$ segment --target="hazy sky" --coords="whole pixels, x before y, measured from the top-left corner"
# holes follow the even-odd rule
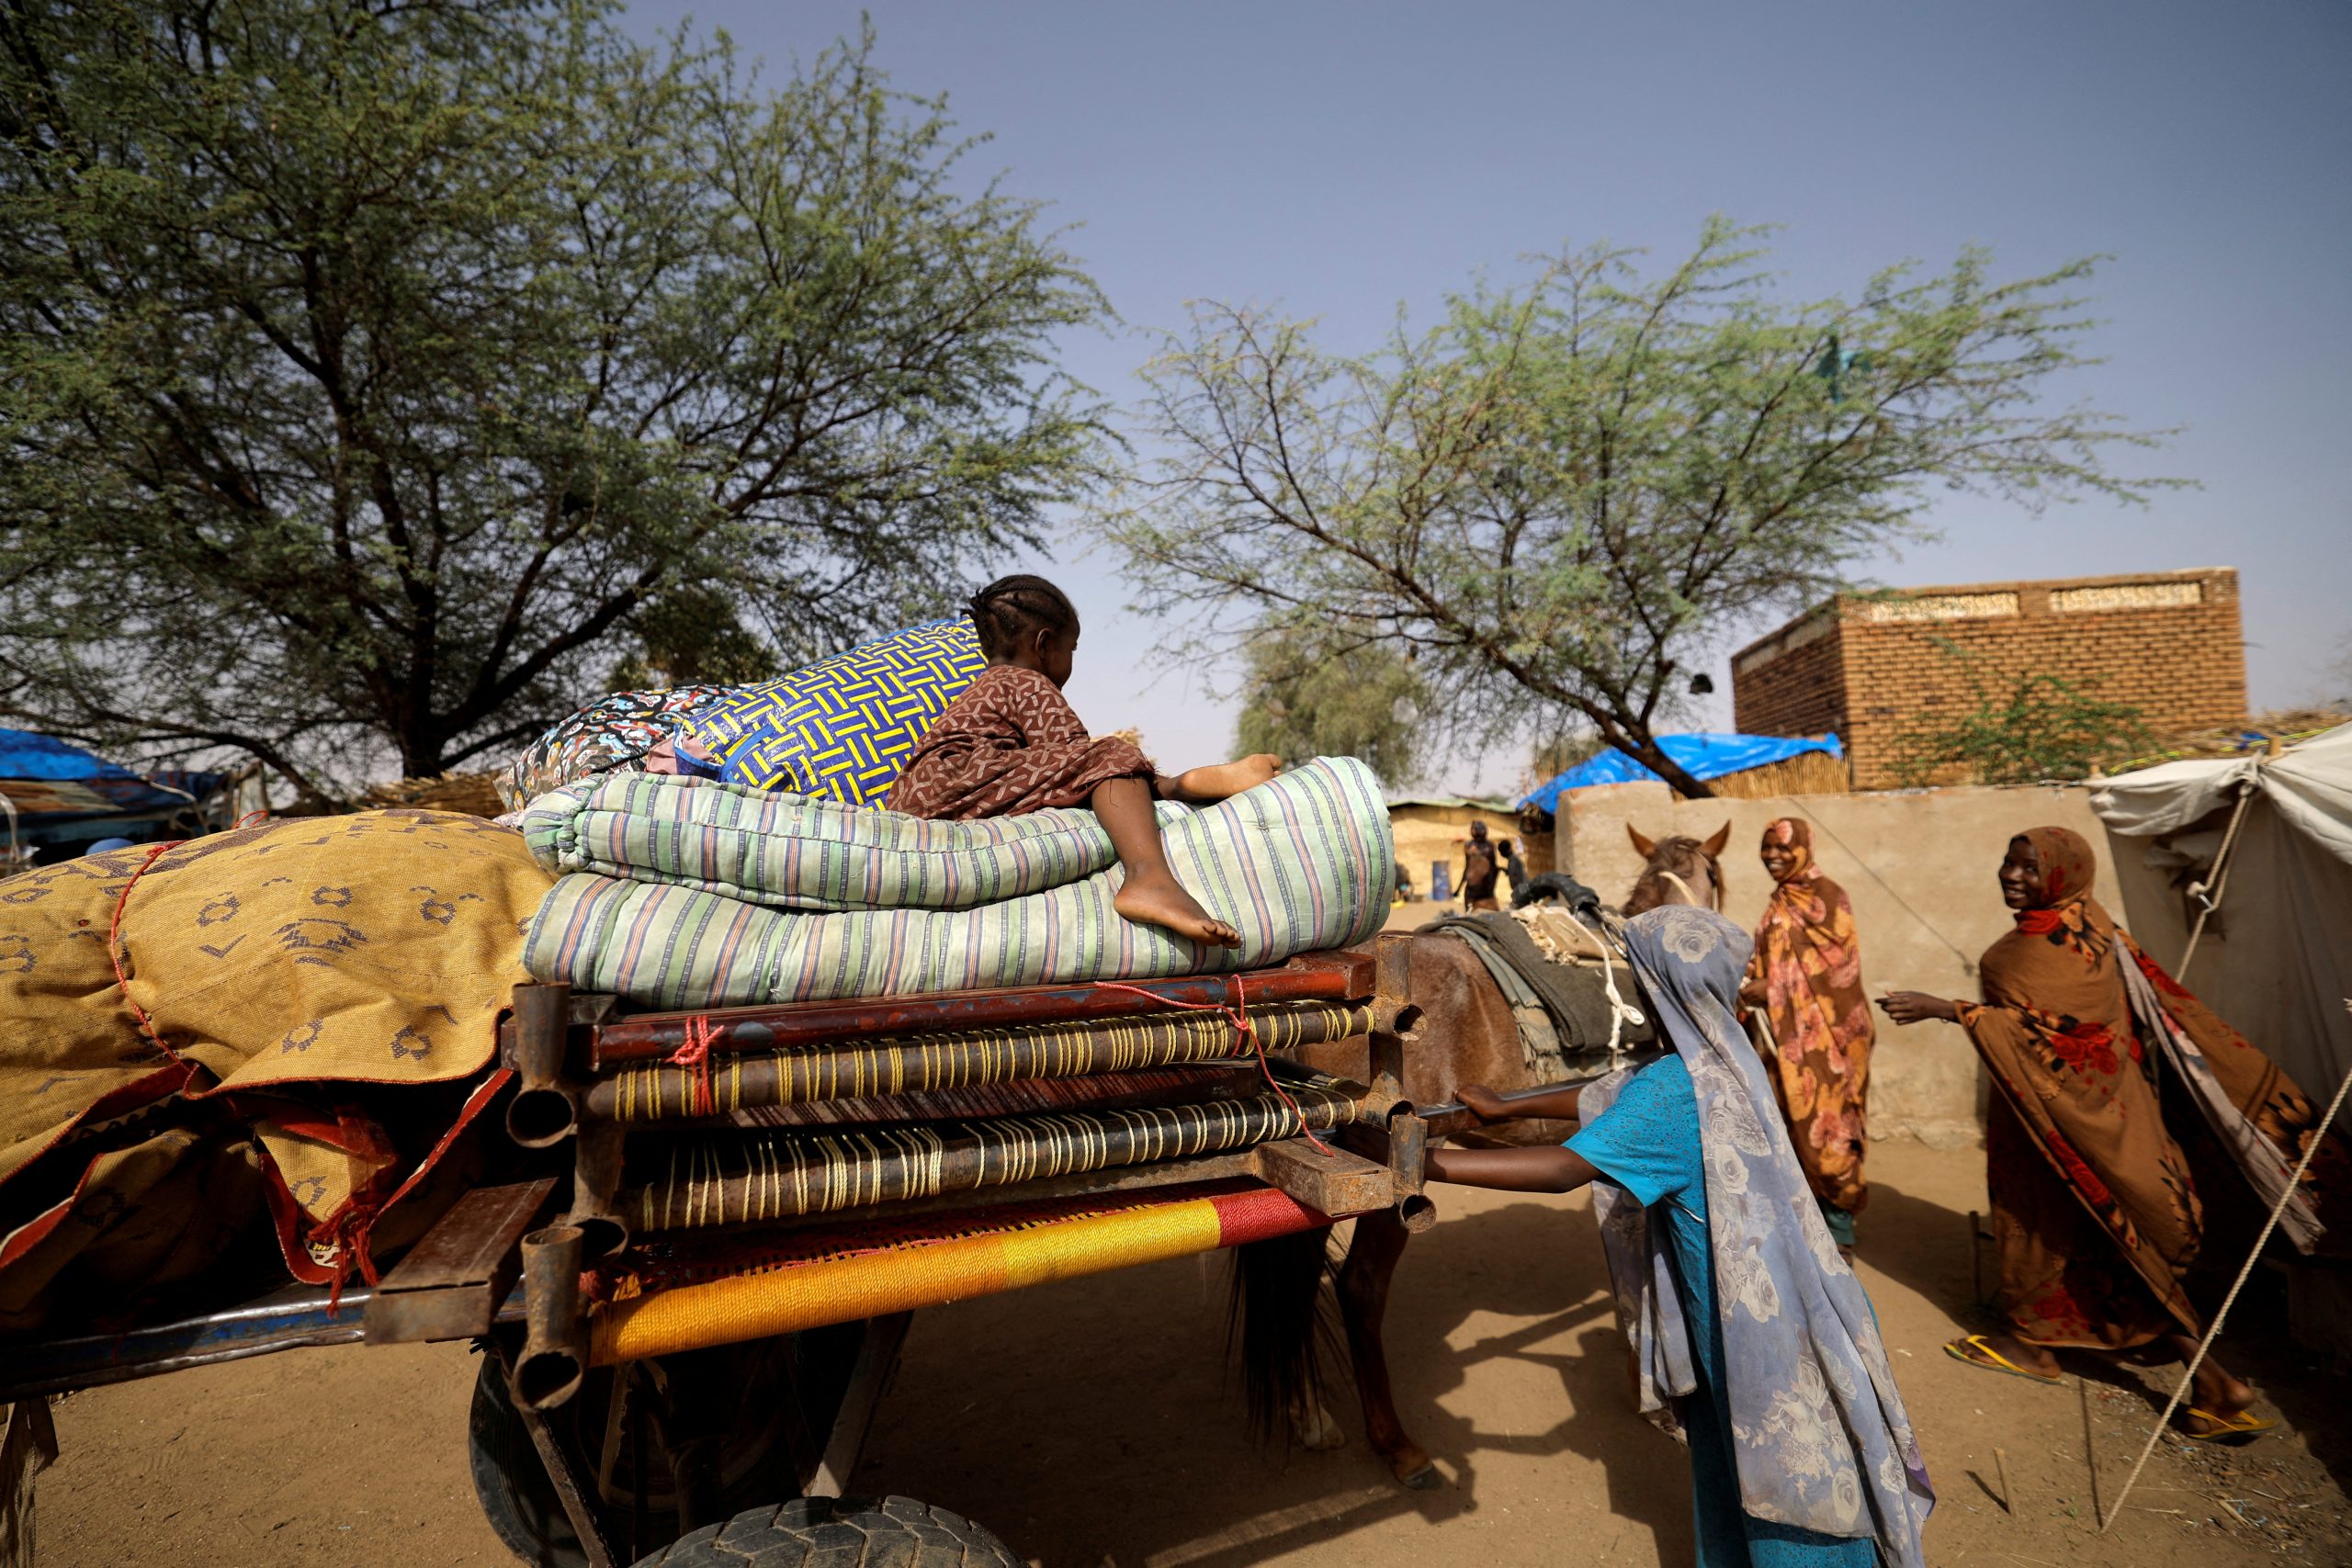
[[[2094,253],[2113,255],[2095,282],[2102,365],[2073,389],[2139,425],[2184,429],[2144,469],[2201,481],[2142,511],[2092,502],[2041,515],[1957,496],[1932,513],[1943,538],[1861,569],[1897,586],[2230,565],[2242,571],[2252,699],[2258,708],[2346,692],[2352,676],[2330,671],[2352,652],[2352,6],[2334,0],[2259,4],[1682,5],[949,4],[922,0],[747,0],[690,6],[638,0],[632,26],[718,25],[781,70],[873,17],[881,62],[905,90],[945,93],[962,127],[993,135],[971,168],[1052,204],[1074,250],[1136,331],[1177,324],[1187,299],[1250,300],[1318,318],[1328,344],[1371,349],[1402,305],[1426,321],[1443,294],[1485,272],[1515,282],[1527,254],[1607,240],[1679,257],[1709,213],[1785,225],[1776,256],[1792,297],[1854,292],[1874,268],[1908,256],[1939,266],[1971,241],[1991,245],[2006,276]],[[1224,754],[1232,714],[1153,655],[1164,630],[1126,615],[1114,564],[1068,544],[1050,565],[1088,618],[1072,698],[1098,731],[1135,723],[1170,766]],[[1125,403],[1148,340],[1086,333],[1063,345],[1069,371]],[[1523,760],[1504,755],[1442,768],[1447,787],[1508,786]]]

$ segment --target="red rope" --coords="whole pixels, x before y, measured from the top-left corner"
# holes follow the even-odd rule
[[[1246,989],[1239,975],[1231,976],[1235,998],[1233,1005],[1209,1002],[1188,1002],[1125,984],[1100,981],[1100,988],[1128,993],[1159,1003],[1186,1010],[1209,1011],[1222,1014],[1233,1027],[1238,1039],[1251,1049],[1271,1089],[1299,1121],[1301,1133],[1315,1148],[1328,1156],[1337,1153],[1307,1126],[1302,1109],[1272,1072],[1270,1058],[1252,1021],[1246,1013]]]
[[[705,1015],[696,1014],[689,1018],[686,1024],[684,1043],[666,1059],[668,1064],[693,1070],[695,1089],[693,1114],[698,1116],[714,1115],[717,1109],[710,1066],[710,1051],[718,1032],[718,1026]]]
[[[173,840],[154,844],[120,890],[114,908],[108,932],[109,961],[119,991],[145,1037],[175,1062],[182,1061],[153,1027],[151,1017],[131,997],[119,935],[130,890],[160,856],[181,841]]]
[[[153,844],[125,884],[118,897],[109,924],[108,945],[110,964],[120,993],[146,1037],[175,1063],[182,1060],[164,1041],[153,1026],[151,1018],[130,995],[120,940],[120,933],[130,891],[160,856],[185,840],[166,840]],[[232,830],[240,829],[257,818],[267,821],[266,811],[255,811],[242,817]]]

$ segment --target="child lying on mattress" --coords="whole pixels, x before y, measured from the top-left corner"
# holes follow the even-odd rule
[[[1154,797],[1195,804],[1215,803],[1272,779],[1280,759],[1264,753],[1171,776],[1160,774],[1135,744],[1115,737],[1091,739],[1061,692],[1070,675],[1080,634],[1078,614],[1063,592],[1036,575],[1002,578],[977,594],[968,606],[989,667],[942,714],[910,757],[886,803],[889,809],[929,818],[963,820],[1023,814],[1046,808],[1089,806],[1102,821],[1125,873],[1113,907],[1127,920],[1159,926],[1203,943],[1232,946],[1241,940],[1233,925],[1212,917],[1171,874],[1153,808]]]

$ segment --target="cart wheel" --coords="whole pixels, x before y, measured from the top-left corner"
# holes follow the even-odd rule
[[[636,1564],[636,1568],[800,1568],[803,1563],[838,1562],[888,1565],[892,1568],[1021,1568],[1021,1561],[991,1532],[950,1512],[902,1496],[877,1499],[808,1498],[741,1514],[723,1525],[698,1529]]]
[[[490,1525],[512,1552],[535,1568],[586,1568],[587,1557],[514,1405],[497,1360],[485,1357],[478,1372],[468,1427],[469,1463],[477,1496]],[[730,1348],[743,1396],[723,1441],[720,1508],[731,1511],[791,1496],[799,1490],[777,1413],[793,1388],[785,1369],[790,1349],[783,1341],[764,1341]],[[634,1466],[641,1460],[648,1465],[643,1490],[646,1510],[635,1531],[640,1548],[676,1539],[679,1528],[675,1492],[659,1442],[636,1443],[636,1415],[617,1434],[607,1429],[617,1374],[615,1369],[594,1368],[560,1418],[578,1425],[592,1464],[605,1471],[604,1503],[616,1545],[628,1551],[639,1486]]]

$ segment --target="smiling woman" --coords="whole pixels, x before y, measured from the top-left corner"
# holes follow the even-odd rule
[[[2097,865],[2088,842],[2069,829],[2042,827],[2012,839],[1998,876],[2016,925],[1983,955],[1981,1004],[1894,991],[1880,1004],[1897,1024],[1946,1018],[1965,1029],[1996,1085],[1986,1128],[1987,1179],[2002,1273],[1996,1305],[2009,1325],[2004,1334],[1971,1337],[1946,1348],[1955,1358],[1993,1370],[2055,1382],[2055,1348],[2070,1347],[2165,1359],[2191,1358],[2205,1320],[2188,1288],[2188,1270],[2208,1240],[2208,1215],[2234,1213],[2249,1183],[2261,1191],[2265,1167],[2290,1167],[2315,1136],[2314,1108],[2290,1078],[2151,961],[2090,895]],[[2255,1392],[2209,1357],[2200,1367],[2182,1427],[2192,1438],[2235,1437],[2271,1426],[2250,1413]],[[2330,1198],[2340,1201],[2351,1167],[2338,1143],[2320,1149],[2290,1210],[2307,1251]]]

